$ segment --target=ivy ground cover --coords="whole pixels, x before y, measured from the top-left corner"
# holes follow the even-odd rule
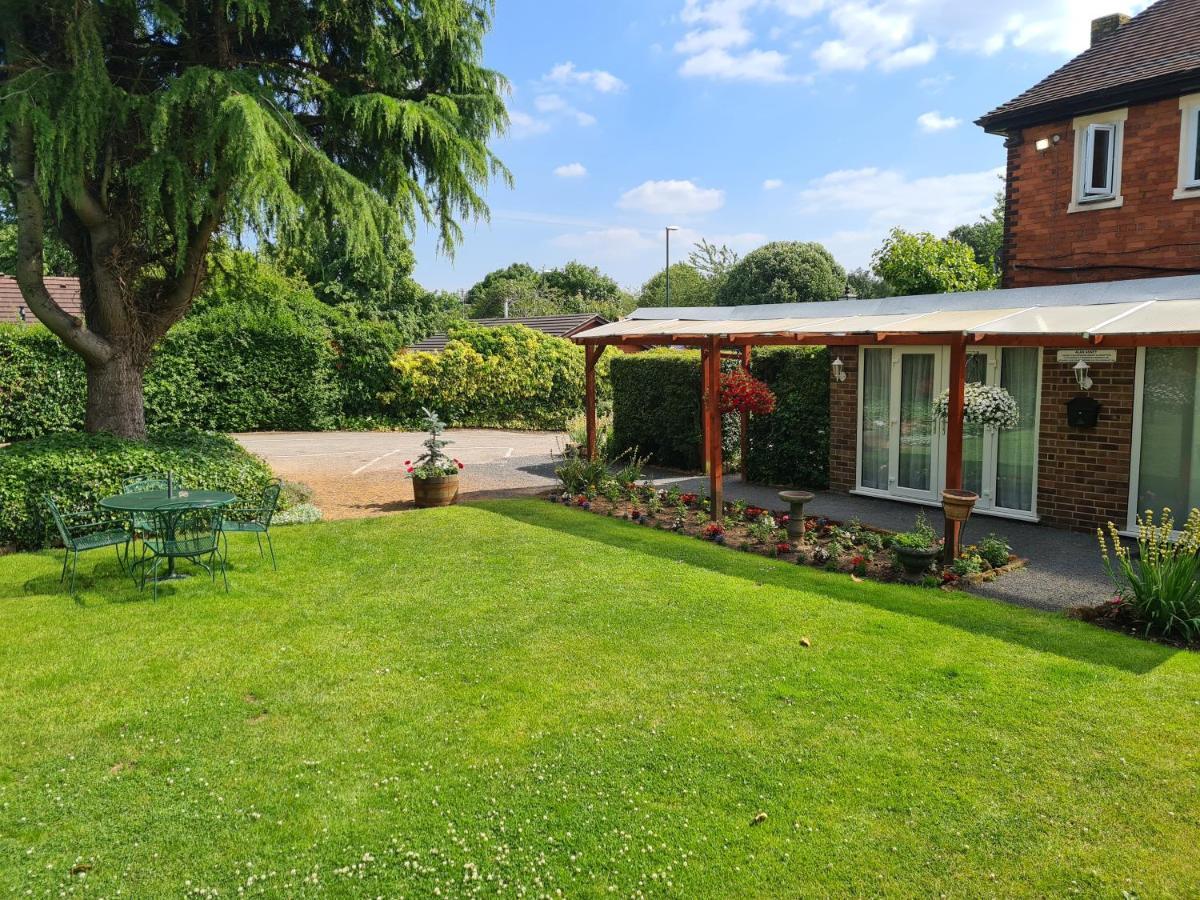
[[[507,501],[278,530],[279,573],[260,561],[252,542],[233,543],[229,594],[199,578],[165,587],[156,603],[134,589],[104,554],[83,562],[78,601],[58,589],[59,558],[51,553],[0,556],[0,891],[149,896],[399,896],[539,895],[596,896],[1188,896],[1200,881],[1200,656],[976,597],[850,579],[535,500]]]

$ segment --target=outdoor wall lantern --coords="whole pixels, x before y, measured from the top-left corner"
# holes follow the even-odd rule
[[[1089,376],[1090,367],[1087,362],[1081,359],[1077,362],[1073,368],[1077,382],[1082,390],[1089,391],[1093,386],[1093,381]]]
[[[832,363],[832,376],[834,380],[840,383],[846,381],[845,365],[839,356]]]

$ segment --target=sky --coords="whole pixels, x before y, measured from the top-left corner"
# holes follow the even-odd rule
[[[417,234],[415,278],[428,288],[464,290],[490,271],[521,260],[541,269],[576,259],[599,267],[633,291],[665,264],[664,227],[679,225],[671,240],[672,261],[680,261],[701,237],[744,253],[771,240],[819,241],[848,269],[869,264],[871,252],[893,226],[942,234],[989,211],[1005,165],[1003,141],[972,124],[976,118],[1026,89],[1088,45],[1090,19],[1113,12],[1135,13],[1148,4],[1121,0],[854,0],[499,0],[484,62],[510,80],[510,128],[492,147],[515,177],[512,189],[497,181],[486,192],[491,221],[465,223],[465,238],[450,258],[427,228]]]

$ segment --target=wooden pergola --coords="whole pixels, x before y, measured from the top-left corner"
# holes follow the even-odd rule
[[[720,377],[722,356],[733,353],[748,368],[753,346],[944,346],[949,354],[945,481],[946,491],[963,490],[963,425],[968,348],[975,346],[1026,346],[1060,348],[1200,347],[1200,275],[1174,278],[1146,279],[1095,286],[1078,285],[869,301],[852,300],[815,304],[824,315],[779,315],[786,311],[806,312],[802,305],[635,311],[630,318],[578,334],[572,339],[585,347],[587,453],[595,456],[597,428],[595,365],[607,346],[699,348],[701,354],[703,447],[714,521],[723,516],[723,467],[721,434]],[[959,523],[947,522],[947,556],[957,555]],[[1104,288],[1100,302],[1078,302],[1087,287]],[[878,312],[889,304],[907,307],[906,312]]]

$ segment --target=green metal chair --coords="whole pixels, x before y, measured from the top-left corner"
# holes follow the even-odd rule
[[[63,513],[50,495],[46,494],[43,499],[51,514],[65,548],[63,568],[60,577],[60,584],[65,579],[69,561],[71,574],[70,591],[74,596],[79,553],[111,546],[115,547],[119,563],[124,573],[129,554],[130,532],[118,520],[88,511]],[[120,547],[125,547],[123,556]]]
[[[228,592],[228,581],[223,556],[220,551],[222,513],[218,507],[173,506],[165,505],[149,512],[150,532],[143,538],[143,551],[139,564],[141,568],[141,588],[144,589],[148,574],[153,580],[154,596],[157,600],[158,568],[165,561],[171,564],[176,560],[185,559],[208,571],[213,581],[219,564],[225,587]]]
[[[260,557],[265,556],[261,538],[266,537],[270,552],[273,569],[277,571],[276,561],[269,529],[277,508],[282,485],[276,480],[268,484],[262,493],[260,502],[256,505],[246,504],[227,507],[222,518],[221,526],[225,549],[224,556],[228,558],[228,533],[255,533],[260,551]]]
[[[168,490],[169,482],[167,476],[151,475],[138,475],[122,480],[122,493],[136,493]],[[136,512],[131,514],[130,526],[135,538],[138,533],[145,534],[150,531],[150,516],[146,513]],[[178,490],[178,485],[171,485]]]

